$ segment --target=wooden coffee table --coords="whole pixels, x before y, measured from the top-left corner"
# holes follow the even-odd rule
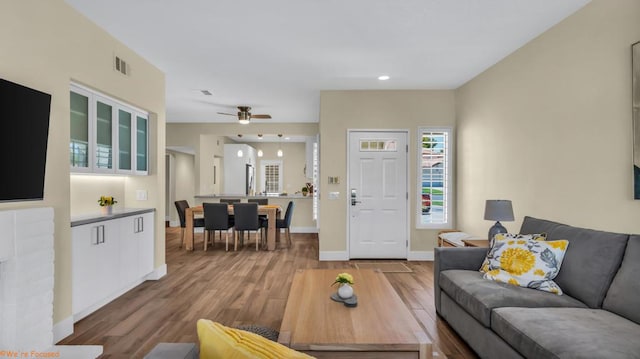
[[[278,342],[294,349],[319,358],[409,358],[432,359],[432,343],[388,281],[383,273],[373,270],[341,269],[323,270],[298,270],[294,275],[281,327]],[[358,298],[358,307],[350,308],[330,299],[330,295],[336,291],[336,286],[331,286],[337,275],[346,271],[354,276],[354,291]]]

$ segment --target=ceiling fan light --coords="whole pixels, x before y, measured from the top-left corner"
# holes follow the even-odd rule
[[[263,152],[260,148],[260,150],[258,150],[257,155],[259,157],[263,157]]]
[[[283,153],[282,149],[278,149],[277,153],[277,157],[283,157]]]
[[[238,119],[240,124],[249,124],[250,120],[250,113],[243,111],[239,112],[238,113]]]

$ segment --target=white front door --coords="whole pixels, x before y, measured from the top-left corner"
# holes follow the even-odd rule
[[[407,158],[407,141],[408,135],[406,131],[390,132],[366,131],[368,132],[350,131],[349,136],[349,184],[347,196],[349,201],[349,258],[407,258],[408,229]]]

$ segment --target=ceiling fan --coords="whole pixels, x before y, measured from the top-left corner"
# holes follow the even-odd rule
[[[271,116],[268,114],[250,114],[251,107],[247,106],[236,106],[240,111],[235,114],[219,112],[217,113],[219,114],[233,116],[237,116],[240,124],[248,124],[252,118],[263,119],[271,119]]]

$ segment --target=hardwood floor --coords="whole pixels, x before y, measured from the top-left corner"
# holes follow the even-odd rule
[[[352,269],[357,261],[325,262],[318,261],[318,242],[316,234],[292,234],[293,248],[280,248],[271,252],[256,252],[251,240],[241,251],[224,252],[224,242],[217,241],[213,249],[203,252],[202,235],[196,235],[196,252],[187,252],[179,248],[180,228],[166,228],[168,274],[159,281],[147,281],[74,325],[74,334],[59,344],[97,344],[105,346],[102,358],[141,358],[160,342],[197,342],[196,321],[200,318],[212,319],[226,325],[256,324],[279,329],[294,270],[301,268],[341,268]],[[385,273],[389,281],[438,349],[450,359],[478,358],[473,352],[435,312],[433,296],[433,262],[405,262],[413,273]]]

